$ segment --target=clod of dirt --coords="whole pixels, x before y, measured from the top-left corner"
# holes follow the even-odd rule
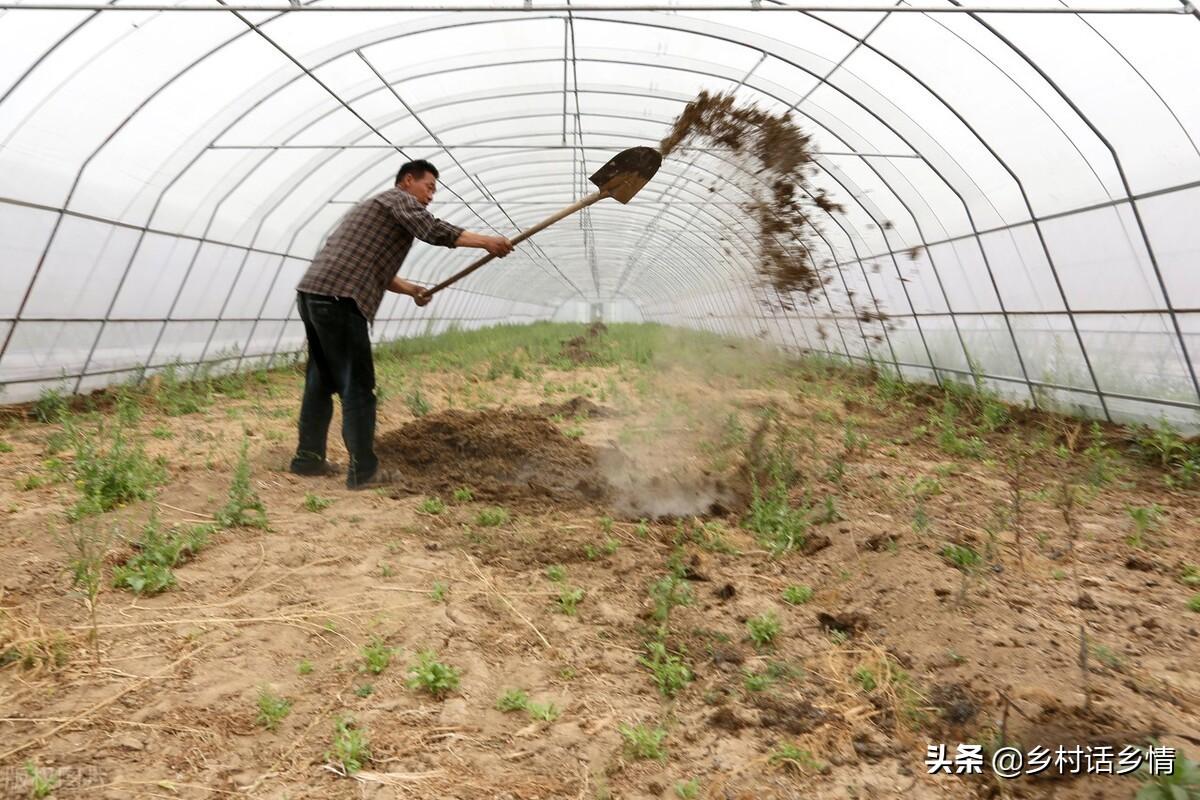
[[[543,402],[536,407],[538,411],[547,416],[561,415],[563,418],[581,416],[587,418],[604,418],[613,416],[615,412],[611,409],[599,406],[591,401],[581,396],[576,396],[561,403],[555,403]]]
[[[865,541],[864,545],[866,549],[877,552],[889,549],[896,545],[902,533],[881,533],[870,537]]]
[[[562,502],[603,502],[608,496],[608,485],[598,471],[593,449],[568,437],[540,414],[513,410],[491,410],[475,412],[453,409],[422,417],[380,437],[376,450],[386,468],[400,468],[402,485],[414,490],[432,493],[447,492],[464,485],[471,487],[477,497],[496,499],[544,498]]]
[[[1137,555],[1131,555],[1125,562],[1124,566],[1128,569],[1137,571],[1150,572],[1156,571],[1156,565],[1152,562]]]
[[[1094,598],[1088,592],[1082,592],[1074,604],[1079,608],[1085,610],[1095,610],[1099,607]]]
[[[817,619],[821,627],[830,632],[837,632],[849,637],[857,636],[869,627],[869,619],[864,613],[853,611],[848,611],[837,614],[831,614],[824,612],[818,612]]]
[[[935,685],[930,692],[928,697],[930,705],[936,708],[941,718],[952,725],[961,726],[972,720],[979,710],[979,706],[967,689],[959,683]]]
[[[807,556],[812,555],[830,546],[832,542],[828,536],[821,534],[807,536],[801,550],[802,554]]]
[[[732,598],[737,594],[736,589],[731,583],[726,583],[714,591],[715,596],[724,601]]]
[[[597,354],[588,348],[588,338],[584,336],[577,336],[563,342],[560,351],[560,356],[567,359],[577,366],[600,362],[600,358]]]
[[[736,647],[725,645],[718,645],[713,647],[712,652],[712,660],[715,665],[727,664],[740,665],[744,663],[745,659],[745,654]]]
[[[1130,728],[1127,723],[1106,711],[1095,707],[1090,710],[1066,706],[1056,700],[1049,700],[1032,721],[1010,716],[1010,733],[1014,741],[1019,741],[1026,751],[1036,746],[1044,747],[1054,754],[1061,747],[1069,751],[1079,746],[1087,747],[1110,746],[1115,753],[1130,743],[1141,742],[1151,737],[1151,731]],[[1068,780],[1086,773],[1081,767],[1078,775],[1072,775],[1070,769],[1049,770],[1029,776],[1035,780]]]
[[[709,724],[717,728],[733,732],[736,732],[746,727],[750,727],[752,723],[732,708],[728,706],[723,706],[711,715],[709,719]]]
[[[805,734],[827,720],[827,714],[805,699],[783,700],[774,696],[759,693],[752,696],[752,702],[760,711],[760,726],[783,730],[793,734]]]

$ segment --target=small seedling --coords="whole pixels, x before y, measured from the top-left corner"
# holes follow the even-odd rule
[[[945,560],[964,572],[970,572],[977,568],[982,562],[982,557],[973,549],[967,545],[950,544],[943,547],[940,554]]]
[[[692,601],[693,595],[689,585],[673,572],[657,581],[650,587],[650,595],[655,607],[653,619],[666,625],[672,608],[689,605]]]
[[[25,772],[30,777],[30,797],[39,800],[52,794],[59,781],[59,777],[53,774],[47,775],[42,774],[33,760],[27,760],[24,765]]]
[[[99,663],[99,646],[97,616],[98,595],[102,586],[104,561],[111,541],[111,534],[102,532],[94,526],[80,524],[73,527],[68,535],[60,539],[60,543],[66,551],[73,586],[82,598],[89,615],[91,626],[90,637],[95,661]]]
[[[422,392],[419,385],[413,388],[410,392],[406,394],[404,400],[411,412],[416,417],[422,417],[428,414],[432,409],[429,403]]]
[[[562,565],[552,565],[546,568],[546,576],[551,582],[561,583],[566,580],[566,568]]]
[[[455,489],[452,496],[455,503],[463,503],[470,502],[474,499],[473,492],[469,487],[463,486]]]
[[[641,724],[632,726],[621,723],[618,727],[619,732],[623,738],[626,753],[636,760],[665,760],[666,753],[663,743],[667,735],[667,731],[660,727],[651,728]]]
[[[333,499],[323,498],[311,492],[306,492],[304,500],[304,505],[305,509],[311,512],[318,513],[329,507],[333,503]]]
[[[484,527],[496,527],[504,524],[510,519],[510,515],[506,509],[498,507],[490,507],[481,510],[478,514],[476,520],[477,524]]]
[[[361,698],[369,697],[373,692],[373,685],[368,683],[360,686],[355,689],[355,695]]]
[[[341,765],[345,774],[351,775],[361,770],[364,764],[370,757],[370,750],[364,731],[356,727],[353,720],[344,720],[338,717],[335,721],[334,734],[331,751],[326,753],[326,757],[336,761]]]
[[[700,785],[698,779],[691,779],[687,781],[677,781],[674,786],[674,791],[677,797],[681,800],[694,800],[699,797]]]
[[[746,624],[750,640],[759,648],[767,646],[773,643],[781,628],[779,620],[773,613],[769,612],[749,619]]]
[[[529,698],[526,692],[520,689],[508,689],[498,700],[495,707],[502,712],[508,712],[524,710],[529,706]]]
[[[363,664],[359,670],[378,675],[389,665],[394,652],[393,648],[386,645],[382,639],[374,635],[369,642],[362,649]]]
[[[665,697],[672,698],[693,679],[693,674],[686,664],[677,656],[669,652],[662,642],[654,641],[646,645],[650,657],[640,657],[638,662],[651,670],[653,679],[659,690]]]
[[[297,673],[302,676],[312,674],[314,667],[311,661],[307,659],[303,659],[297,666]]]
[[[1188,602],[1188,606],[1189,610],[1200,614],[1200,593],[1192,596]]]
[[[446,507],[443,501],[437,497],[428,497],[422,501],[419,507],[419,512],[431,515],[439,515],[444,512]]]
[[[1200,568],[1193,564],[1185,564],[1182,568],[1180,573],[1179,580],[1183,585],[1191,587],[1200,587]]]
[[[1135,800],[1200,800],[1200,763],[1190,760],[1182,751],[1176,750],[1173,762],[1167,769],[1160,769],[1157,774],[1151,774],[1149,754],[1137,775],[1146,780],[1135,795]]]
[[[425,691],[437,698],[442,697],[458,688],[460,679],[460,672],[455,668],[437,660],[436,654],[430,649],[417,654],[417,662],[411,665],[408,671],[409,677],[408,686],[412,689]]]
[[[241,448],[239,458],[228,494],[227,502],[215,515],[216,520],[222,528],[249,527],[259,528],[265,530],[269,528],[265,507],[257,492],[251,485],[248,453],[249,441],[244,436]]]
[[[566,587],[559,595],[558,600],[560,611],[565,614],[571,616],[575,615],[578,604],[585,598],[585,592],[582,588],[574,587]]]
[[[1134,531],[1128,538],[1129,544],[1137,548],[1144,547],[1146,534],[1158,527],[1158,521],[1163,509],[1155,503],[1148,507],[1142,507],[1126,506],[1126,510],[1134,526]]]
[[[552,722],[560,716],[560,711],[552,702],[544,704],[529,702],[526,709],[531,718],[541,721]]]
[[[809,602],[812,598],[814,593],[811,587],[800,585],[789,585],[784,591],[782,596],[784,601],[792,605],[800,605]]]
[[[446,596],[449,586],[444,582],[438,581],[433,584],[433,588],[431,592],[431,598],[436,602],[446,602],[447,598]]]
[[[271,731],[275,730],[279,724],[291,711],[292,703],[284,698],[273,693],[267,686],[260,688],[257,699],[258,713],[256,720],[258,724]]]
[[[393,566],[387,563],[380,563],[380,573],[382,577],[387,578],[391,577],[395,574],[395,570]]]
[[[747,691],[752,692],[759,692],[764,691],[775,683],[775,678],[768,674],[762,673],[755,673],[747,671],[743,673],[743,682]]]
[[[776,749],[770,757],[769,763],[792,769],[799,772],[820,771],[822,766],[813,756],[811,752],[789,743],[785,743]]]

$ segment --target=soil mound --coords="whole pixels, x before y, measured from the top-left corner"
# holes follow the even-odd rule
[[[477,497],[510,500],[524,498],[576,503],[603,502],[608,496],[607,482],[600,476],[592,449],[565,436],[541,414],[522,410],[472,412],[452,409],[424,416],[380,437],[376,450],[385,469],[399,469],[402,488],[425,493],[447,493],[460,486],[469,486]]]
[[[723,516],[744,509],[748,493],[739,484],[671,460],[649,463],[612,446],[596,448],[564,435],[547,417],[553,414],[603,416],[612,412],[580,397],[566,402],[519,409],[470,411],[452,409],[424,416],[378,438],[376,450],[384,470],[397,470],[396,493],[448,495],[457,487],[469,486],[476,498],[526,504],[552,503],[559,506],[603,506],[622,519],[664,519],[694,516]]]

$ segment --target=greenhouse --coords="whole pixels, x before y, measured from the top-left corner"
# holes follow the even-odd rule
[[[428,4],[393,0],[0,0],[0,562],[0,795],[16,797],[712,797],[1200,797],[1200,317],[1200,9],[1189,0],[456,0]]]

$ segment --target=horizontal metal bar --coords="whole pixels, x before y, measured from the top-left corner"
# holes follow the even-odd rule
[[[434,143],[411,143],[392,145],[380,144],[340,145],[301,144],[293,145],[209,145],[208,150],[393,150],[398,148],[408,150],[428,149],[441,151],[445,149],[519,150],[524,151],[557,150],[576,151],[580,149],[610,151],[615,147],[611,145],[510,145]],[[919,154],[864,153],[847,151],[810,151],[811,155],[864,157],[893,159],[898,158],[921,159]],[[676,148],[676,151],[715,152],[736,152],[731,148],[705,147],[683,145]]]
[[[147,12],[261,12],[275,14],[290,13],[399,12],[432,13],[465,12],[472,13],[567,12],[612,13],[654,11],[677,12],[784,12],[801,13],[824,12],[850,12],[888,14],[902,13],[1015,14],[1156,14],[1189,15],[1188,7],[1132,7],[1082,6],[1076,7],[983,5],[969,6],[919,5],[904,6],[881,4],[838,5],[798,2],[787,5],[758,5],[752,0],[741,3],[721,3],[709,5],[693,3],[654,3],[603,5],[548,3],[544,4],[446,5],[381,3],[376,5],[347,5],[333,6],[264,4],[260,5],[231,4],[221,5],[166,5],[155,3],[132,3],[117,5],[90,3],[0,2],[0,10],[126,11]]]
[[[897,313],[884,312],[889,320],[921,318],[996,316],[1030,316],[1063,317],[1067,316],[1162,315],[1170,313],[1167,309],[1140,309],[1073,309],[1069,312],[1065,310],[995,310]],[[163,322],[176,323],[210,322],[210,323],[296,322],[296,317],[184,317],[156,318],[48,317],[0,317],[0,323],[97,323],[158,324]],[[819,316],[799,314],[798,318],[815,321],[832,321],[849,322],[859,319],[858,315],[838,314]],[[1200,315],[1200,307],[1194,308],[1174,308],[1174,313],[1182,315]],[[1162,334],[1158,331],[1110,330],[1115,334]],[[448,319],[452,318],[423,317],[421,321]],[[721,318],[735,318],[730,315],[715,315]],[[398,320],[406,317],[391,318]]]

